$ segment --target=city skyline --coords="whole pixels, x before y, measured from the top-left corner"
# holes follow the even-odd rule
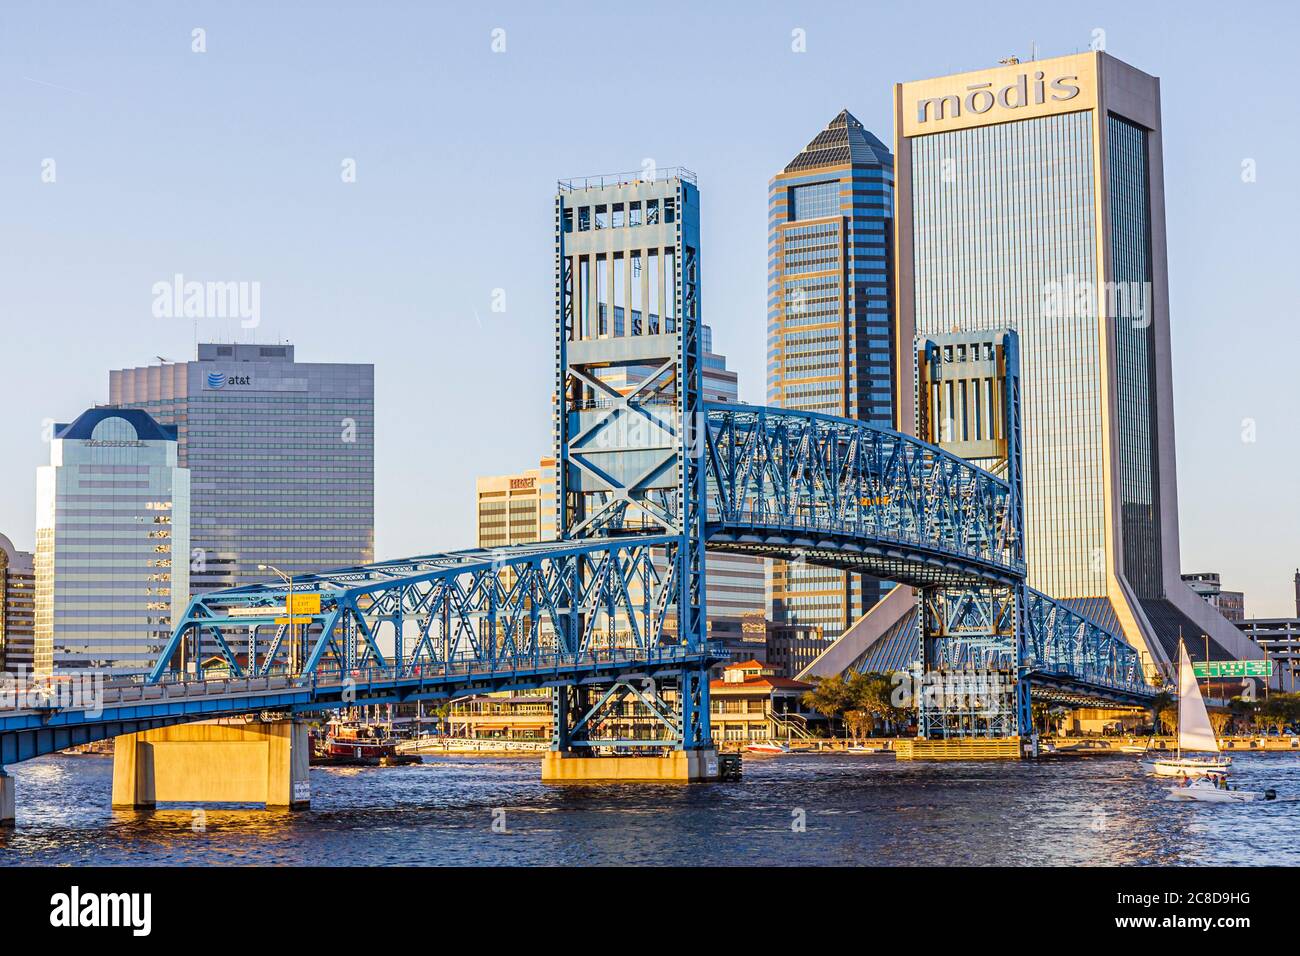
[[[48,142],[40,115],[87,111],[97,99],[143,92],[143,75],[110,74],[123,85],[95,83],[89,73],[105,58],[84,44],[111,27],[94,20],[35,45],[43,66],[22,66],[3,99],[3,115],[19,133],[1,171],[21,227],[7,236],[8,343],[29,359],[10,376],[32,418],[12,416],[0,436],[12,453],[0,479],[0,528],[22,550],[33,549],[34,467],[44,462],[43,423],[105,400],[103,370],[148,364],[156,351],[178,360],[196,336],[191,322],[154,316],[152,287],[178,273],[201,280],[261,282],[261,325],[247,330],[232,320],[200,322],[198,339],[296,343],[307,362],[358,361],[376,365],[377,557],[472,546],[473,516],[419,503],[466,499],[476,474],[503,473],[548,452],[549,429],[544,401],[524,401],[517,440],[505,441],[489,424],[522,391],[538,399],[550,392],[550,370],[534,359],[551,337],[547,261],[552,183],[562,176],[685,162],[701,175],[710,280],[704,315],[743,378],[742,400],[762,401],[766,177],[834,113],[845,106],[876,133],[891,127],[888,105],[891,82],[989,65],[1018,46],[989,27],[940,33],[927,50],[882,56],[859,75],[826,63],[839,42],[822,17],[799,13],[734,24],[725,38],[702,21],[687,46],[722,43],[734,58],[747,43],[764,43],[764,65],[777,50],[790,50],[789,107],[764,131],[727,143],[707,133],[708,101],[730,96],[745,118],[764,108],[763,97],[718,84],[696,117],[650,138],[632,129],[563,137],[522,154],[488,132],[481,153],[434,151],[437,135],[393,144],[383,135],[268,149],[247,137],[215,162],[192,161],[183,136],[140,137],[142,116],[133,114],[102,156],[86,142]],[[1097,23],[1114,22],[1107,39],[1119,56],[1162,79],[1181,536],[1184,572],[1219,571],[1226,587],[1245,592],[1248,617],[1288,615],[1298,510],[1287,505],[1297,450],[1288,447],[1285,408],[1273,399],[1285,368],[1285,352],[1238,333],[1247,311],[1260,335],[1287,341],[1282,303],[1294,297],[1280,244],[1265,241],[1293,212],[1295,188],[1279,181],[1296,133],[1259,124],[1250,104],[1234,112],[1218,90],[1197,84],[1193,66],[1167,53],[1180,24],[1135,33],[1141,10],[1035,28],[1042,56],[1086,48]],[[506,12],[506,51],[491,53],[493,21],[455,20],[447,67],[482,79],[503,68],[512,92],[545,63],[537,48],[549,28],[533,17]],[[90,251],[148,195],[148,182],[179,201],[175,251],[138,236],[102,257]],[[445,247],[396,249],[383,238],[387,215],[407,238],[425,222],[448,221],[500,254],[430,267]],[[149,26],[210,72],[221,71],[218,40],[238,35],[237,13],[208,23],[208,53],[190,53],[189,20]],[[334,220],[375,242],[371,248],[315,248],[311,239]],[[267,43],[285,38],[273,22],[265,40],[239,39],[240,63],[254,73],[271,68]],[[324,79],[328,53],[307,43],[289,53]],[[356,77],[357,88],[334,91],[353,109],[378,89]],[[253,200],[271,201],[300,231],[286,232],[276,214],[257,214]],[[493,186],[425,191],[419,177]],[[182,235],[195,215],[215,233],[206,243]],[[234,237],[270,230],[283,252]],[[1205,147],[1201,112],[1228,134]],[[490,351],[503,387],[482,388]],[[1269,538],[1237,540],[1245,526],[1275,528]],[[250,86],[242,94],[257,123],[271,124],[274,110],[253,111]],[[319,99],[303,124],[322,122],[329,104]],[[356,183],[340,181],[341,163],[356,159]],[[436,426],[419,421],[421,409],[446,409]],[[55,182],[40,182],[43,159],[57,162]],[[806,30],[807,53],[791,51],[794,30]],[[1257,162],[1257,181],[1242,182],[1245,160]],[[518,340],[518,349],[489,349],[504,336]],[[192,117],[179,132],[200,133],[207,127]],[[482,407],[465,414],[465,394],[473,394]],[[186,122],[163,98],[155,107]],[[69,337],[83,344],[75,355],[64,346]],[[204,84],[185,91],[203,100]],[[406,88],[401,105],[418,102]]]

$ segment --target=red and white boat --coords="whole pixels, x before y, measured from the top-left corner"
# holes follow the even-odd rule
[[[774,755],[790,753],[790,749],[787,745],[771,741],[759,741],[751,743],[747,746],[747,750],[752,753]]]
[[[317,740],[312,751],[312,763],[319,765],[360,766],[380,766],[422,762],[418,756],[398,754],[397,739],[384,734],[377,728],[368,725],[332,720],[327,726],[327,733],[323,740]]]

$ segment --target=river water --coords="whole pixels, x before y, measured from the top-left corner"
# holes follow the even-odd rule
[[[243,808],[168,807],[149,812],[111,811],[111,757],[50,756],[9,767],[17,783],[18,826],[0,833],[0,865],[69,864],[561,865],[565,864],[884,865],[1300,864],[1300,802],[1289,800],[1250,805],[1181,804],[1164,801],[1163,785],[1142,773],[1134,757],[971,763],[896,762],[891,756],[841,755],[746,756],[743,781],[705,785],[542,785],[536,758],[427,757],[419,767],[311,769],[312,809],[296,813]],[[1276,788],[1281,797],[1300,797],[1300,753],[1236,755],[1234,782],[1245,789]]]

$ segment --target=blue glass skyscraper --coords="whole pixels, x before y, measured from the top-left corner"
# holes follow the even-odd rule
[[[888,427],[893,425],[891,253],[893,158],[888,148],[847,111],[842,111],[770,182],[768,231],[768,404],[855,418]],[[815,625],[828,638],[836,637],[880,598],[880,583],[854,574],[774,561],[768,582],[771,611],[775,625]]]

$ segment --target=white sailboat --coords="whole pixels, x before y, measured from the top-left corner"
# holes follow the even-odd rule
[[[1148,772],[1167,777],[1193,777],[1213,773],[1220,774],[1228,772],[1232,758],[1221,754],[1185,645],[1180,641],[1180,653],[1178,695],[1178,748],[1176,757],[1159,757],[1141,761],[1142,765]],[[1187,751],[1203,753],[1210,756],[1186,756]]]

